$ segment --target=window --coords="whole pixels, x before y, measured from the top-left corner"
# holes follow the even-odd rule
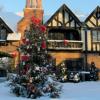
[[[57,30],[50,30],[48,34],[48,38],[51,40],[62,40],[66,39],[69,40],[81,40],[81,38],[79,37],[81,37],[78,31],[77,30],[69,29],[64,30],[66,29],[59,29]]]
[[[98,31],[98,41],[100,41],[100,31]]]
[[[0,31],[0,40],[6,40],[7,36],[6,29],[2,28]]]
[[[53,32],[55,33],[50,33],[48,34],[48,38],[51,40],[63,40],[64,38],[64,34],[62,33],[57,33]]]
[[[96,31],[96,30],[92,32],[93,42],[98,41],[100,41],[100,31]]]

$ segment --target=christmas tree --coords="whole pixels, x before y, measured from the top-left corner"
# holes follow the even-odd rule
[[[47,52],[47,36],[46,28],[45,26],[41,24],[41,20],[38,19],[34,17],[32,17],[31,23],[29,28],[26,29],[24,33],[24,37],[22,38],[22,42],[18,50],[20,53],[20,62],[18,66],[17,66],[19,70],[19,75],[14,79],[13,80],[12,89],[13,93],[14,93],[18,96],[22,96],[30,98],[36,98],[41,96],[45,94],[45,93],[49,93],[51,97],[58,97],[59,95],[59,89],[61,89],[57,87],[57,83],[52,80],[52,78],[47,74],[50,72],[49,69],[52,65],[53,68],[51,61],[51,58],[49,54]]]

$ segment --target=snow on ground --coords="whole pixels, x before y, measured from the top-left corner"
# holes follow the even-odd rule
[[[47,96],[36,99],[37,100],[100,100],[100,81],[96,82],[89,82],[73,83],[62,83],[63,86],[61,95],[59,99],[51,99]],[[24,98],[20,97],[17,97],[14,95],[10,93],[10,88],[7,86],[8,82],[2,82],[4,83],[0,83],[0,100],[33,100],[31,99]]]

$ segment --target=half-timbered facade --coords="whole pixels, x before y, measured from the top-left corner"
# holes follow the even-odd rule
[[[83,24],[68,7],[64,4],[50,17],[50,19],[45,22],[46,27],[47,25],[48,33],[48,38],[47,43],[48,41],[48,48],[47,46],[48,51],[52,56],[53,57],[56,64],[58,66],[63,63],[71,70],[80,70],[84,68],[85,63],[86,63],[90,64],[93,60],[98,68],[99,66],[100,68],[100,62],[99,64],[100,58],[100,7],[98,6],[87,18]],[[14,31],[5,23],[1,17],[0,20],[0,51],[4,51],[10,53],[17,50],[15,49],[20,45],[19,42],[21,36],[17,34],[14,34]],[[23,36],[24,31],[30,23],[30,20],[32,16],[34,16],[41,19],[43,18],[43,14],[42,3],[41,6],[37,6],[37,4],[33,5],[33,2],[28,2],[28,0],[27,0],[26,7],[24,10],[24,17],[18,22],[17,31],[22,33],[20,34]],[[85,24],[85,28],[84,26]],[[15,38],[16,36],[16,40]]]
[[[19,42],[21,35],[20,33],[16,33],[12,30],[14,29],[11,29],[5,21],[0,17],[0,52],[3,52],[7,53],[12,54],[16,52],[16,56],[15,61],[16,59],[15,63],[18,63],[18,58],[17,51],[16,51],[18,47],[20,42]]]
[[[95,62],[96,66],[100,68],[100,8],[98,5],[93,12],[86,18],[85,23],[87,27],[86,29],[87,31],[87,37],[86,35],[87,39],[87,54],[88,52],[87,58],[89,65],[92,61]]]
[[[47,26],[48,30],[48,50],[50,54],[54,57],[56,61],[56,65],[58,65],[62,63],[63,62],[65,62],[66,66],[67,66],[69,62],[73,64],[69,67],[76,67],[79,63],[77,62],[81,62],[81,66],[84,61],[82,60],[83,42],[81,36],[81,32],[82,24],[79,20],[69,8],[68,8],[65,4],[61,6],[54,14],[45,24]]]

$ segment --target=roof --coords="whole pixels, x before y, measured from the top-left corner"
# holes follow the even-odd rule
[[[5,23],[13,32],[17,32],[17,24],[21,18],[21,17],[16,15],[16,14],[9,12],[0,12],[0,17]]]
[[[3,26],[7,31],[7,33],[12,33],[14,31],[10,28],[9,27],[4,21],[1,17],[0,19],[0,23],[2,27],[3,24]]]
[[[100,7],[98,5],[92,12],[86,19],[85,22],[86,22],[94,15],[92,14],[96,14],[97,10],[99,14],[100,12]]]
[[[48,15],[44,14],[43,21],[45,23],[49,20],[54,13],[63,6],[65,5],[71,12],[76,16],[74,17],[77,17],[80,22],[84,22],[87,16],[87,15],[82,14],[82,13],[72,11],[74,12],[72,12],[66,5],[67,4],[63,4],[60,8],[56,9],[56,11],[54,10],[53,14],[46,14]]]
[[[81,27],[82,23],[81,22],[76,15],[65,5],[67,4],[63,4],[53,15],[49,18],[50,19],[45,22],[46,26],[48,22],[49,23],[58,12],[62,9],[66,9],[66,10],[76,21],[77,22],[78,22]]]

